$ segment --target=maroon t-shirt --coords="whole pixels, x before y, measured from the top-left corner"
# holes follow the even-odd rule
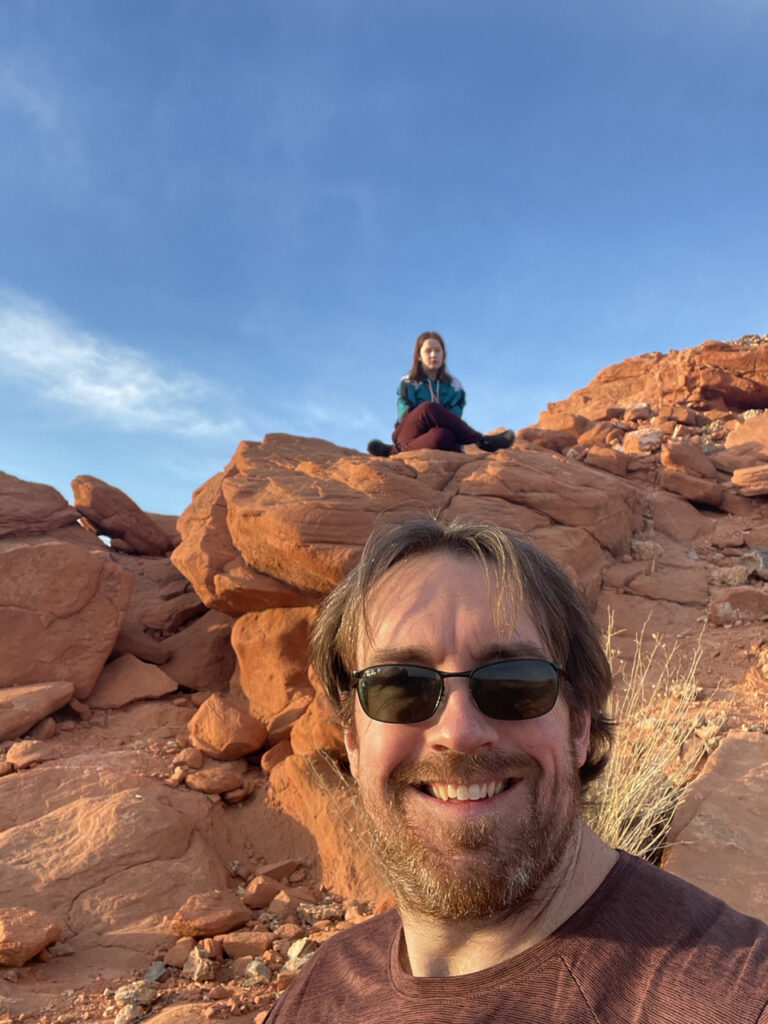
[[[341,933],[324,944],[274,1006],[267,1024],[768,1024],[768,925],[739,913],[700,889],[623,852],[606,879],[586,903],[552,935],[516,956],[481,971],[459,976],[435,978],[412,977],[400,967],[401,922],[394,910]]]

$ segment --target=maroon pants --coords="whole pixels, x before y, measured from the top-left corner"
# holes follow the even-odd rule
[[[459,451],[463,445],[479,442],[482,435],[467,425],[465,421],[438,402],[423,402],[405,415],[393,432],[393,440],[397,449],[403,451],[422,449],[436,449],[454,451]]]

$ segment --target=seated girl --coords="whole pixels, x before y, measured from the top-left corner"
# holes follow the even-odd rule
[[[401,380],[398,392],[398,419],[392,436],[393,445],[374,438],[367,444],[369,454],[385,457],[397,452],[429,448],[461,452],[464,445],[473,444],[488,452],[510,447],[514,441],[514,433],[511,429],[496,434],[484,435],[474,430],[461,418],[465,403],[465,393],[459,380],[447,371],[445,343],[438,332],[430,331],[421,333],[416,340],[411,370]]]

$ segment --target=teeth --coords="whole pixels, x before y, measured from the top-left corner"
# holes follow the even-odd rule
[[[485,799],[494,796],[503,790],[506,784],[503,780],[484,783],[461,784],[455,785],[448,783],[434,783],[427,786],[428,792],[434,797],[443,801],[453,800],[470,801]]]

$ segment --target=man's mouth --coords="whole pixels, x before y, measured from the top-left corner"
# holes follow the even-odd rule
[[[426,794],[442,801],[458,800],[463,801],[476,801],[490,798],[508,789],[515,780],[509,777],[509,779],[475,783],[423,783],[418,788]]]

